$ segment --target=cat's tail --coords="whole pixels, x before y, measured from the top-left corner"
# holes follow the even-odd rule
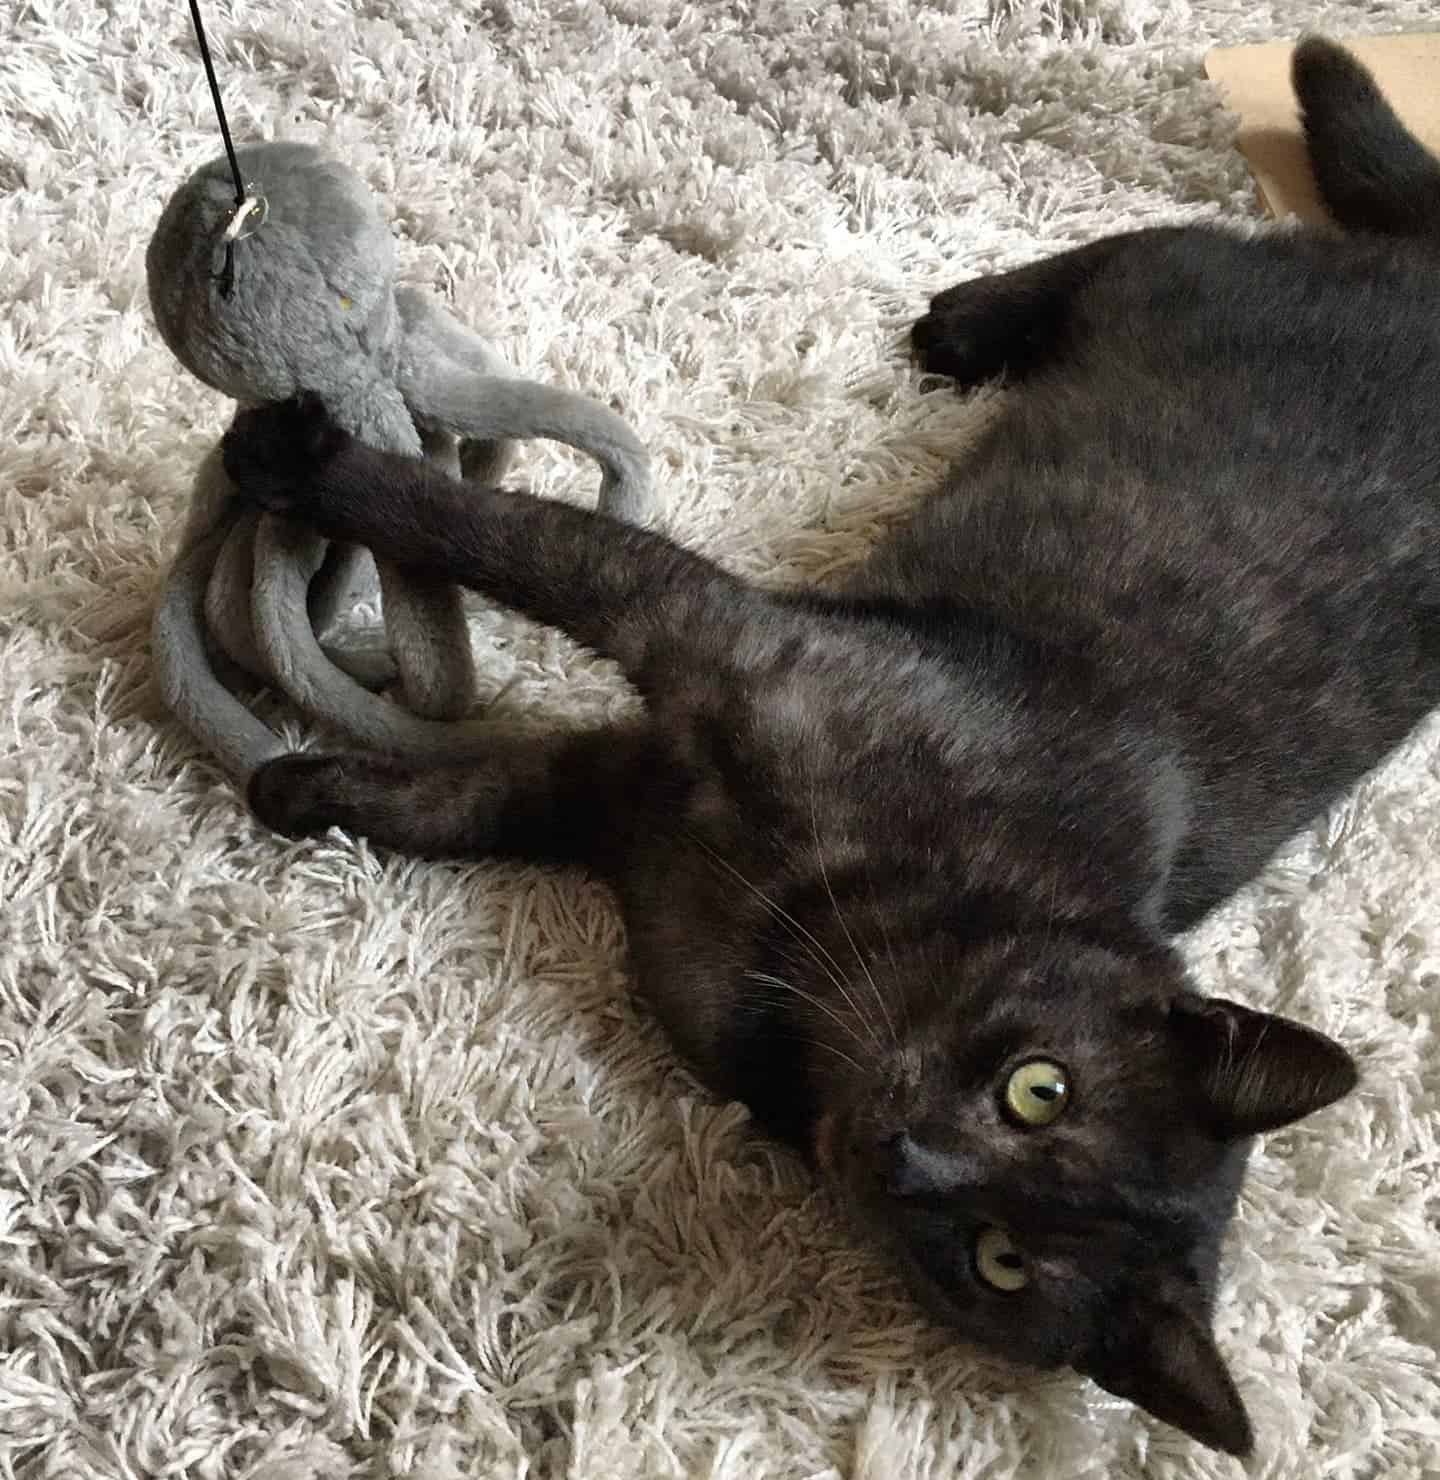
[[[1323,204],[1343,227],[1425,240],[1440,245],[1440,161],[1405,127],[1381,93],[1368,69],[1342,47],[1322,38],[1310,35],[1299,43],[1292,58],[1292,82],[1299,104],[1309,154]]]

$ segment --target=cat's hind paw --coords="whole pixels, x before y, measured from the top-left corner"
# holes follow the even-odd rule
[[[332,826],[346,826],[349,787],[344,757],[301,753],[281,756],[260,766],[251,777],[247,789],[247,799],[256,817],[268,827],[287,836],[298,837],[320,834]]]
[[[924,371],[954,379],[962,387],[973,387],[1005,372],[1017,339],[1012,316],[996,314],[981,283],[965,283],[941,293],[932,300],[929,311],[911,327],[911,353]]]

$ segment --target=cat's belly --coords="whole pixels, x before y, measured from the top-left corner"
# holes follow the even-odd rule
[[[1170,918],[1186,924],[1252,876],[1287,838],[1385,758],[1440,701],[1440,422],[1406,442],[1393,425],[1341,454],[1374,414],[1373,388],[1363,394],[1347,429],[1344,394],[1332,383],[1323,399],[1341,426],[1286,438],[1274,432],[1282,413],[1299,414],[1295,394],[1270,385],[1246,424],[1222,436],[1214,408],[1160,389],[1121,408],[1062,378],[1055,398],[1043,382],[1010,409],[972,460],[958,466],[941,492],[874,554],[861,576],[860,589],[894,603],[975,613],[1048,654],[1032,671],[1073,672],[1089,693],[1078,704],[1162,734],[1175,744],[1195,782],[1195,829],[1178,859]],[[1242,418],[1243,386],[1219,412]]]

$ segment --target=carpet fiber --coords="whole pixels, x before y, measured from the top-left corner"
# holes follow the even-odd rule
[[[1035,1377],[972,1357],[923,1321],[790,1159],[697,1089],[626,994],[620,925],[602,888],[573,874],[385,859],[340,836],[296,846],[265,833],[157,702],[147,670],[147,625],[194,469],[228,409],[175,366],[148,320],[143,249],[164,197],[219,144],[183,5],[155,0],[12,0],[0,29],[0,1186],[0,1474],[332,1480],[354,1476],[916,1480],[1234,1475],[1237,1469],[1070,1376]],[[1230,123],[1200,71],[1211,43],[1424,24],[1428,0],[1323,7],[1300,0],[959,0],[901,3],[458,0],[212,0],[207,10],[236,132],[317,139],[357,165],[392,207],[405,276],[436,290],[526,372],[614,400],[652,450],[675,531],[734,567],[770,580],[834,575],[931,480],[987,413],[908,370],[898,334],[938,287],[1130,225],[1257,214]],[[1347,1103],[1263,1144],[1235,1231],[1219,1326],[1261,1435],[1254,1473],[1275,1480],[1440,1475],[1440,1052],[1440,727],[1433,726],[1192,941],[1204,985],[1298,1015],[1341,1038],[1364,1062],[1365,1087]],[[496,712],[601,712],[628,701],[613,671],[554,636],[475,606],[475,640]],[[579,501],[594,496],[591,468],[543,446],[523,459],[534,487]]]

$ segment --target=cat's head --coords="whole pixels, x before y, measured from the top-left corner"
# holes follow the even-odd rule
[[[891,1247],[925,1304],[980,1347],[1037,1367],[1071,1366],[1210,1446],[1245,1455],[1252,1445],[1251,1423],[1210,1331],[1220,1245],[1233,1211],[1252,1137],[1327,1106],[1354,1087],[1356,1067],[1340,1045],[1297,1023],[1192,992],[1173,954],[1163,950],[1132,958],[1060,937],[1046,941],[1015,940],[958,956],[946,981],[933,951],[896,970],[914,973],[889,1016],[871,1020],[879,1046],[863,1069],[836,1083],[817,1131],[817,1158],[843,1186],[865,1222]]]

